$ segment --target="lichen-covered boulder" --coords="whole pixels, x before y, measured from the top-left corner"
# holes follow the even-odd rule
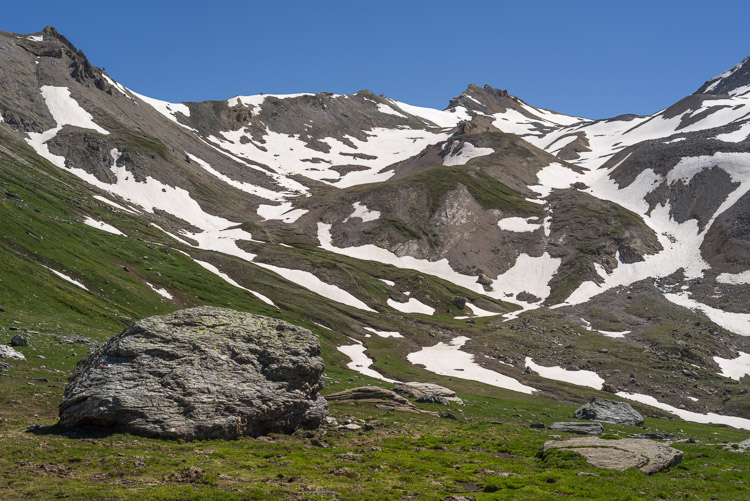
[[[573,416],[579,419],[583,419],[635,426],[642,426],[644,423],[644,417],[634,409],[629,403],[615,401],[599,398],[593,398],[590,402],[581,406],[575,412]]]
[[[273,432],[290,433],[299,428],[310,429],[318,427],[327,414],[327,403],[318,393],[323,387],[323,362],[318,339],[308,330],[276,319],[214,307],[197,307],[162,316],[154,316],[136,322],[79,363],[70,380],[59,408],[61,424],[67,427],[88,426],[105,427],[142,435],[190,440],[206,438],[233,438],[244,435],[256,436]]]

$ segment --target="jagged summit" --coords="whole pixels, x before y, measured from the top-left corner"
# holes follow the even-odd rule
[[[718,75],[704,83],[694,94],[732,95],[735,96],[747,95],[750,91],[750,55],[728,70]]]

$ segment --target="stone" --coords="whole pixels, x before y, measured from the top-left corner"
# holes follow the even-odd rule
[[[650,440],[629,438],[617,440],[610,440],[593,437],[586,437],[562,441],[549,441],[544,444],[543,451],[553,449],[569,450],[579,453],[586,458],[587,462],[595,467],[614,470],[624,470],[630,468],[637,468],[647,474],[653,474],[680,463],[684,457],[682,452],[666,445]]]
[[[95,426],[147,436],[192,440],[208,438],[230,439],[245,435],[258,436],[270,433],[291,433],[298,429],[315,429],[327,415],[327,401],[317,393],[323,388],[323,362],[318,339],[308,330],[280,320],[226,309],[204,306],[148,318],[136,322],[78,363],[59,407],[61,424],[66,427]]]
[[[679,440],[679,437],[673,434],[667,433],[643,433],[639,434],[632,434],[628,435],[628,438],[648,439],[655,440],[668,440],[672,441]]]
[[[603,432],[603,426],[599,423],[575,422],[554,422],[549,427],[550,430],[560,431],[564,432],[580,434],[597,435],[601,435]]]
[[[337,427],[337,430],[346,431],[358,431],[362,429],[362,426],[359,425],[354,423],[348,423],[350,424],[345,424]]]
[[[459,296],[455,296],[451,299],[451,303],[457,308],[461,310],[465,308],[467,301],[468,300],[464,297]]]
[[[449,403],[445,397],[432,393],[426,393],[420,396],[415,400],[419,403],[434,403],[449,406]]]
[[[20,352],[9,346],[5,345],[0,345],[0,359],[5,358],[3,359],[25,360],[25,356]]]
[[[643,416],[632,408],[630,404],[624,402],[620,402],[599,398],[593,398],[590,402],[580,407],[575,411],[574,416],[579,419],[593,420],[598,421],[635,426],[642,426],[644,422]]]
[[[443,397],[448,401],[463,405],[462,399],[458,397],[454,391],[439,385],[432,383],[410,382],[400,383],[393,387],[393,391],[408,398],[418,398],[421,396],[429,393]]]
[[[11,339],[11,346],[25,347],[29,345],[29,342],[27,338],[23,336],[19,335],[14,335]]]
[[[439,413],[439,417],[442,418],[450,419],[454,420],[458,420],[458,417],[449,411],[448,410],[444,410]]]
[[[492,279],[485,274],[484,273],[480,273],[477,279],[477,283],[478,283],[484,286],[488,286],[492,285],[493,281],[493,279]]]
[[[357,402],[375,404],[375,406],[383,410],[394,410],[414,412],[420,412],[410,401],[393,391],[387,389],[374,386],[366,386],[364,387],[358,387],[327,395],[326,399],[330,401],[348,402],[353,405]]]

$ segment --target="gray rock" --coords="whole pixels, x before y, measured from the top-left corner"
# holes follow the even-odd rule
[[[23,336],[19,335],[14,335],[11,339],[11,346],[16,346],[25,347],[29,345],[29,342],[27,338]]]
[[[409,382],[405,383],[400,383],[393,387],[393,391],[409,398],[418,398],[421,396],[429,393],[443,397],[448,401],[458,403],[459,405],[463,405],[462,399],[458,397],[454,391],[433,383]]]
[[[425,393],[417,398],[416,401],[419,403],[432,403],[441,404],[449,407],[449,402],[445,397],[432,393]]]
[[[5,345],[0,345],[0,358],[20,360],[25,360],[25,356],[13,348],[9,346]]]
[[[659,440],[669,440],[673,441],[675,440],[679,440],[679,437],[673,434],[667,433],[642,433],[640,434],[632,434],[628,435],[628,438],[644,439]]]
[[[652,474],[681,463],[684,454],[678,450],[651,440],[630,438],[617,440],[607,440],[594,437],[587,437],[561,441],[554,441],[546,442],[543,447],[544,452],[551,449],[571,450],[583,455],[590,464],[599,468],[618,470],[624,470],[628,468],[637,468],[647,474]]]
[[[318,427],[327,414],[327,401],[316,393],[323,387],[323,364],[319,341],[309,330],[275,319],[213,307],[198,307],[138,321],[80,362],[72,375],[59,408],[61,424],[67,427],[84,426],[101,426],[147,436],[188,439],[224,438],[280,432],[288,433],[300,428],[310,429]]]
[[[347,424],[341,425],[337,427],[337,430],[344,431],[358,431],[362,429],[362,426],[359,425],[354,423],[351,423]]]
[[[580,407],[575,411],[574,416],[579,419],[583,419],[635,426],[642,426],[644,422],[644,418],[627,403],[608,400],[600,398],[594,398],[588,403]]]
[[[599,423],[577,422],[554,422],[549,427],[550,430],[560,431],[564,432],[580,434],[597,435],[601,435],[603,432],[603,426]]]

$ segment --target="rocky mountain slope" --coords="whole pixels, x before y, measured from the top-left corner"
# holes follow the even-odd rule
[[[691,420],[721,422],[750,430],[750,230],[746,209],[750,201],[750,84],[745,60],[677,103],[650,116],[629,115],[594,121],[536,108],[501,90],[471,85],[443,110],[420,108],[370,93],[236,96],[225,101],[170,103],[139,95],[113,80],[52,27],[30,36],[0,32],[0,172],[3,231],[0,240],[3,261],[0,327],[42,332],[70,330],[93,335],[127,320],[198,304],[212,304],[272,315],[306,326],[321,337],[325,360],[376,379],[429,381],[452,377],[479,381],[498,388],[580,402],[595,392],[607,392],[655,406]]]

